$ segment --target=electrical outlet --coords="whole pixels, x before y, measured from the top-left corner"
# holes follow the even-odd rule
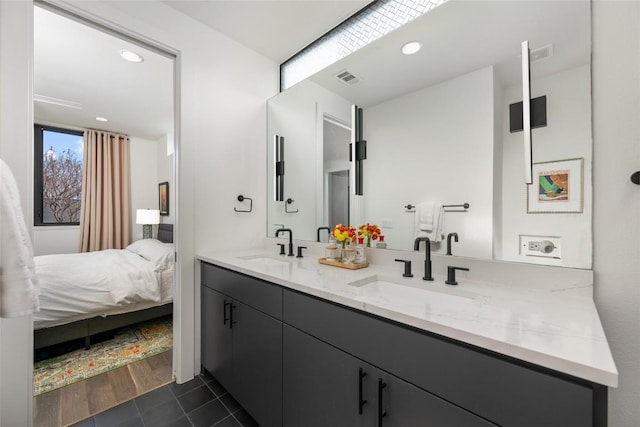
[[[558,236],[542,236],[520,235],[520,255],[524,256],[541,257],[560,259],[561,257],[561,238]]]
[[[386,219],[382,219],[380,224],[380,228],[391,229],[393,228],[392,219],[388,218],[384,218]]]

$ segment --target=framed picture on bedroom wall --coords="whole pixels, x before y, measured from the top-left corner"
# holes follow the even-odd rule
[[[169,215],[169,182],[164,182],[159,184],[159,205],[160,215],[165,216]]]
[[[546,162],[533,164],[533,183],[527,186],[527,213],[583,213],[583,158],[563,160]]]

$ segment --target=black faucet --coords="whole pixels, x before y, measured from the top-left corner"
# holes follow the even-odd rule
[[[425,250],[425,260],[424,264],[425,266],[425,271],[424,275],[423,280],[432,281],[434,280],[432,276],[432,265],[431,258],[430,239],[427,237],[419,237],[415,239],[414,246],[414,250],[417,251],[419,250],[419,245],[421,241],[424,241],[426,245]]]
[[[449,233],[447,236],[447,250],[446,255],[452,255],[451,248],[451,238],[453,237],[455,242],[458,242],[459,240],[458,234],[454,232],[453,233]]]
[[[323,230],[327,230],[327,231],[330,235],[331,231],[330,228],[327,226],[317,227],[317,242],[320,242],[320,231]]]
[[[275,233],[275,237],[278,237],[280,233],[284,232],[288,232],[289,234],[289,249],[288,256],[294,256],[293,247],[292,234],[292,230],[287,228],[279,228],[281,229],[277,229]]]

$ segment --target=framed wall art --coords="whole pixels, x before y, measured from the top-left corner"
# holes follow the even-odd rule
[[[563,160],[535,163],[532,169],[533,183],[527,186],[527,213],[583,213],[583,158]]]
[[[159,205],[160,215],[165,216],[169,215],[169,182],[164,182],[159,184]]]

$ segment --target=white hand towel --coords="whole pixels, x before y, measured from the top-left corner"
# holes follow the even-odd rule
[[[422,202],[416,206],[415,217],[415,238],[420,237],[428,237],[433,242],[439,242],[442,238],[442,233],[444,229],[444,217],[442,204],[437,202]]]
[[[0,158],[0,317],[15,317],[28,314],[38,309],[37,283],[33,259],[33,251],[29,235],[20,205],[20,198],[14,176],[8,166]]]

